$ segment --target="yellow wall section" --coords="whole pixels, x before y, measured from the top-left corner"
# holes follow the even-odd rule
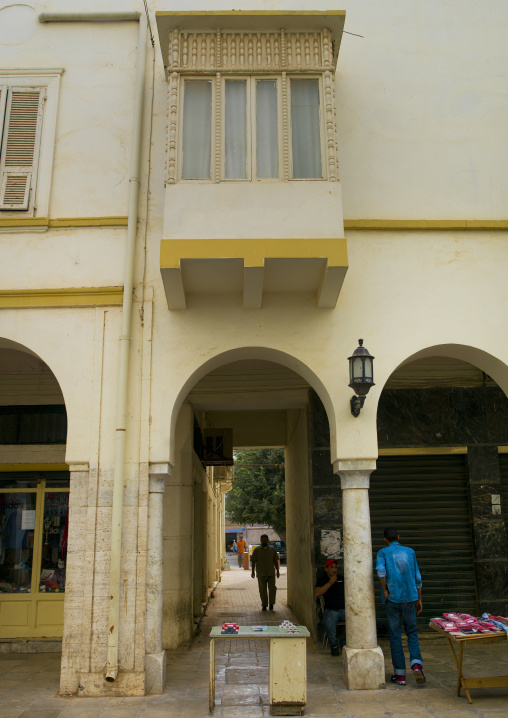
[[[403,219],[399,220],[395,219],[344,219],[344,228],[352,230],[440,230],[508,230],[508,220],[468,220],[464,219],[442,220],[430,220],[426,219],[414,220]]]
[[[89,227],[96,226],[100,227],[107,226],[127,226],[128,216],[114,216],[110,217],[81,217],[59,218],[37,217],[0,217],[0,228],[5,227],[49,227],[53,228],[64,227]]]
[[[86,288],[19,290],[0,290],[0,308],[26,308],[49,307],[72,307],[106,305],[121,305],[123,301],[123,287],[87,287]]]
[[[344,237],[334,239],[224,239],[216,240],[206,239],[162,240],[160,253],[161,269],[178,268],[181,259],[212,259],[219,258],[244,259],[245,266],[263,266],[265,258],[327,258],[330,266],[348,266],[347,247],[347,242]]]

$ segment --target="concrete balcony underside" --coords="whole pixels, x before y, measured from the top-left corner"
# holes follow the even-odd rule
[[[244,308],[261,308],[264,294],[315,293],[317,307],[328,308],[335,307],[348,266],[346,238],[340,237],[319,239],[165,239],[161,241],[160,266],[169,309],[186,309],[187,296],[193,294],[242,294]]]

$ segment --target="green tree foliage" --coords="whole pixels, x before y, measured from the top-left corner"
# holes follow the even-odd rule
[[[286,526],[285,495],[284,449],[247,449],[235,451],[234,477],[232,489],[226,496],[226,513],[232,522],[242,524],[262,524],[270,526],[280,535],[284,538]]]

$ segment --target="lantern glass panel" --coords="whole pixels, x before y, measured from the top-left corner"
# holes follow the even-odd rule
[[[373,364],[372,359],[368,358],[366,358],[364,363],[365,369],[365,378],[372,379],[373,377]]]
[[[353,378],[354,380],[363,379],[363,362],[361,358],[358,357],[354,359],[353,366]]]

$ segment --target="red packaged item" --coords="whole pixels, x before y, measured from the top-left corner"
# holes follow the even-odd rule
[[[489,619],[491,619],[497,621],[506,625],[508,625],[508,618],[499,616],[495,616],[490,614],[488,614]]]

